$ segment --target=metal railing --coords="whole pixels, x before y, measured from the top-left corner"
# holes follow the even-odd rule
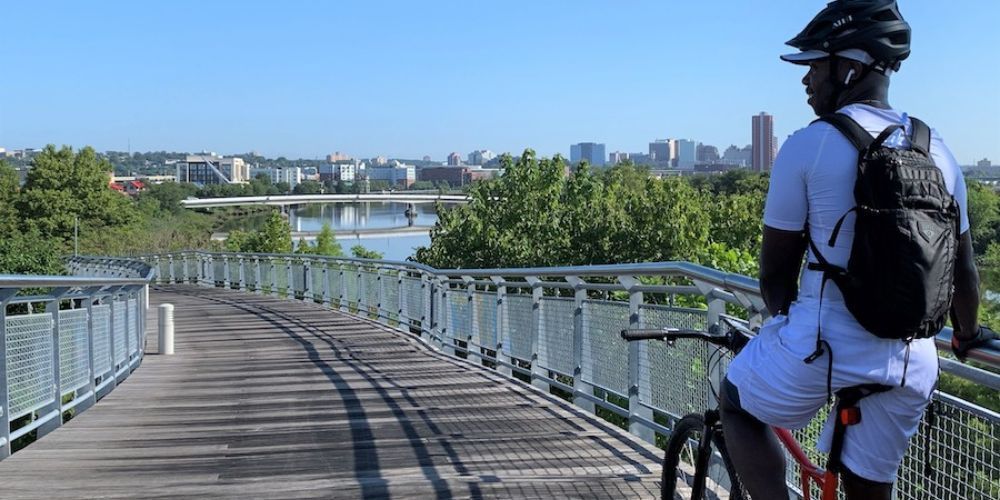
[[[715,404],[713,390],[725,372],[728,359],[718,359],[704,343],[679,341],[671,347],[659,342],[623,342],[618,333],[628,327],[708,327],[725,312],[741,315],[751,323],[761,322],[764,308],[756,280],[682,262],[530,269],[439,270],[414,263],[291,255],[185,252],[144,257],[158,272],[159,282],[195,284],[307,300],[416,334],[449,355],[471,360],[570,399],[574,404],[613,420],[650,443],[668,434],[676,418]],[[944,393],[935,393],[935,424],[929,444],[924,443],[926,421],[913,441],[900,473],[897,497],[918,500],[929,498],[982,499],[1000,497],[1000,414]],[[978,384],[1000,390],[1000,375],[942,359],[942,370]],[[996,369],[1000,366],[1000,344],[973,352],[969,357]],[[811,450],[825,417],[822,411],[813,424],[796,435]],[[924,449],[928,449],[937,472],[930,478],[924,477]],[[950,330],[938,338],[939,348],[948,348]],[[812,459],[824,463],[814,451]]]
[[[0,275],[0,357],[0,413],[7,424],[0,427],[0,459],[5,458],[17,449],[59,427],[68,419],[90,407],[126,378],[142,362],[148,286],[156,270],[141,262],[115,259],[76,257],[69,260],[66,267],[73,276],[22,276]]]

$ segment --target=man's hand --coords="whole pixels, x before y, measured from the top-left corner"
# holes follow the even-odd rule
[[[987,345],[993,340],[1000,340],[1000,336],[992,330],[984,326],[980,325],[975,335],[970,338],[967,337],[963,338],[962,334],[957,330],[954,331],[951,344],[952,350],[956,357],[964,363],[966,359],[968,352],[972,349],[983,347]]]

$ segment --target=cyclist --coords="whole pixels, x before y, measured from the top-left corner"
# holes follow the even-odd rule
[[[782,147],[773,167],[765,208],[760,284],[765,304],[774,315],[762,328],[759,335],[733,360],[722,389],[722,422],[734,465],[752,498],[771,500],[788,498],[783,453],[768,425],[793,429],[803,428],[828,400],[829,391],[861,384],[892,385],[892,389],[861,400],[862,421],[848,429],[841,457],[844,489],[849,498],[888,499],[910,437],[915,433],[938,378],[938,360],[933,338],[905,342],[880,338],[866,331],[848,311],[834,282],[827,282],[823,291],[823,272],[802,270],[800,287],[797,283],[808,240],[826,243],[837,221],[855,205],[854,189],[859,150],[830,123],[818,121],[792,135]],[[843,112],[875,136],[894,123],[904,126],[904,132],[892,137],[890,146],[908,147],[912,123],[906,114],[888,105],[889,79],[910,52],[910,27],[902,17],[894,0],[840,0],[829,3],[790,44],[800,52],[782,56],[783,61],[809,66],[803,81],[810,105],[818,116]],[[974,262],[966,205],[966,189],[960,168],[939,135],[932,131],[930,152],[960,210],[960,232],[954,276],[953,316],[956,342],[953,349],[960,355],[996,336],[978,325],[978,275]],[[846,218],[835,247],[824,247],[823,256],[831,264],[846,268],[854,235],[853,216]],[[817,351],[818,330],[828,347],[814,364],[804,361]],[[828,452],[833,426],[828,422],[820,441],[820,448]],[[818,262],[810,251],[809,262]]]

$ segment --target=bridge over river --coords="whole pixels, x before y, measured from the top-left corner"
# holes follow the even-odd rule
[[[759,321],[761,306],[754,281],[686,263],[501,270],[436,270],[412,263],[281,255],[185,253],[145,257],[143,262],[104,258],[75,258],[67,265],[76,278],[0,277],[0,290],[31,289],[32,296],[3,293],[6,370],[0,388],[8,394],[2,452],[14,454],[0,462],[1,498],[657,498],[660,490],[660,451],[655,445],[682,414],[713,403],[707,381],[721,374],[705,347],[695,344],[623,343],[616,332],[631,325],[705,327],[730,305],[743,308],[751,321]],[[903,469],[898,498],[991,498],[1000,478],[997,462],[999,415],[947,394],[938,394],[939,416],[931,449],[938,469],[933,484],[922,480],[922,438],[916,438]],[[155,327],[160,303],[175,305],[176,355],[157,355]],[[997,389],[997,376],[945,361],[942,369]],[[1000,349],[975,351],[975,358],[996,368]],[[685,281],[651,285],[638,281],[638,276],[683,277]],[[703,296],[708,309],[678,306],[682,296]],[[799,432],[800,439],[816,438],[814,428]]]

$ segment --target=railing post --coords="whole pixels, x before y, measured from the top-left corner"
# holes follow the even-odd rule
[[[52,346],[52,366],[53,380],[54,402],[39,411],[39,415],[45,415],[52,411],[57,411],[58,415],[38,428],[37,436],[40,437],[61,426],[63,410],[61,378],[60,327],[60,314],[59,310],[60,302],[59,298],[68,289],[56,289],[51,291],[52,300],[46,302],[46,313],[51,314],[52,324],[51,338]]]
[[[629,352],[628,358],[629,366],[629,431],[646,441],[655,444],[655,431],[645,423],[653,421],[653,411],[649,406],[643,405],[643,402],[652,402],[652,393],[650,383],[649,366],[648,341],[628,342]],[[625,287],[629,294],[629,328],[642,328],[641,307],[644,299],[642,291],[635,291],[635,287],[639,284],[638,280],[630,276],[619,276],[618,281]]]
[[[270,270],[269,274],[270,278],[270,295],[274,297],[278,297],[279,295],[277,284],[277,269],[275,263],[275,259],[272,257],[267,257],[268,263]]]
[[[377,307],[376,309],[379,323],[389,324],[389,311],[384,311],[383,306],[385,303],[385,283],[383,279],[383,274],[380,268],[375,268],[376,276],[376,282],[378,287],[377,300]]]
[[[302,293],[304,301],[311,301],[314,299],[312,291],[313,287],[311,268],[311,260],[303,258],[302,260],[303,280],[303,289]]]
[[[410,331],[409,327],[411,323],[410,318],[404,312],[408,303],[408,299],[405,293],[404,279],[405,275],[405,271],[399,270],[397,274],[397,294],[398,300],[397,309],[398,327],[408,334]]]
[[[115,293],[112,289],[107,297],[107,302],[109,314],[108,324],[109,328],[108,336],[109,340],[110,373],[113,388],[117,384],[118,367],[116,353],[116,347],[115,330],[117,322],[114,315],[116,299]]]
[[[500,276],[491,276],[490,278],[497,288],[497,294],[495,302],[495,335],[496,343],[494,347],[497,364],[497,371],[503,375],[509,377],[513,376],[511,366],[512,361],[509,355],[504,350],[507,341],[507,337],[504,311],[506,307],[505,301],[507,293],[504,279]]]
[[[574,394],[573,401],[575,405],[591,413],[595,413],[595,403],[583,395],[592,397],[594,393],[593,386],[584,380],[585,376],[593,373],[593,366],[585,365],[584,348],[588,333],[584,327],[584,309],[587,296],[586,282],[581,277],[569,276],[564,279],[574,287],[573,342],[573,390]]]
[[[338,265],[340,277],[340,290],[339,307],[340,311],[347,312],[349,311],[348,302],[349,300],[347,296],[348,292],[347,282],[344,264]]]
[[[255,284],[253,289],[254,293],[259,295],[263,293],[262,276],[261,263],[261,259],[258,255],[253,257],[254,266]]]
[[[420,320],[420,328],[421,336],[425,341],[429,342],[433,341],[435,324],[433,317],[433,302],[435,294],[434,285],[429,275],[425,273],[421,273],[421,292],[423,300],[423,309],[422,316]]]
[[[539,345],[541,314],[541,302],[544,291],[544,284],[539,278],[532,276],[524,278],[531,287],[532,295],[531,332],[530,336],[531,356],[531,384],[543,390],[547,393],[550,392],[550,386],[547,381],[549,378],[547,371],[540,366],[539,351]]]
[[[468,331],[464,334],[464,340],[466,344],[467,357],[471,354],[472,348],[472,340],[474,336],[479,335],[478,331],[474,331],[475,325],[475,314],[474,293],[475,289],[474,280],[471,276],[460,276],[465,283],[466,293],[466,302]],[[482,355],[481,352],[476,354]]]
[[[292,257],[284,257],[286,277],[286,298],[295,298],[294,274],[292,267]]]
[[[172,284],[176,282],[173,259],[173,255],[168,255],[168,283]],[[159,264],[159,260],[157,257],[157,264]]]
[[[322,263],[322,276],[323,282],[322,299],[324,306],[332,308],[332,292],[330,282],[329,262],[325,260]]]
[[[229,263],[229,259],[228,255],[223,254],[221,258],[222,258],[223,275],[223,287],[227,289],[231,288],[231,272]]]
[[[439,342],[442,350],[447,354],[452,356],[456,355],[453,333],[450,330],[451,317],[452,313],[450,305],[449,295],[451,291],[449,284],[440,283],[440,306],[438,315],[441,334],[439,337]]]
[[[239,254],[238,258],[239,266],[239,282],[238,286],[240,291],[247,291],[246,281],[245,260],[243,256]]]
[[[216,281],[214,259],[214,255],[207,255],[207,266],[206,273],[209,278],[207,286],[214,288]]]
[[[189,272],[189,267],[188,262],[189,260],[186,255],[182,253],[180,256],[181,257],[182,273],[182,279],[184,284],[190,283],[191,279]]]
[[[0,289],[0,399],[0,422],[2,426],[0,430],[0,460],[11,455],[10,430],[9,390],[7,376],[6,328],[7,308],[10,299],[16,295],[17,289]]]
[[[130,322],[133,318],[130,310],[128,306],[129,304],[129,297],[126,291],[123,302],[125,319],[124,337],[125,347],[125,353],[126,375],[131,372],[132,351],[133,347],[131,344],[131,336],[129,333],[129,326]]]
[[[716,292],[716,286],[698,280],[694,280],[694,284],[702,294],[706,297],[708,308],[706,319],[707,325],[711,325],[718,324],[721,316],[726,312],[726,302],[715,296]],[[712,387],[719,387],[725,375],[725,368],[722,367],[723,363],[716,363],[716,369],[709,372],[710,383]],[[712,391],[708,391],[709,407],[715,407],[718,402]]]

